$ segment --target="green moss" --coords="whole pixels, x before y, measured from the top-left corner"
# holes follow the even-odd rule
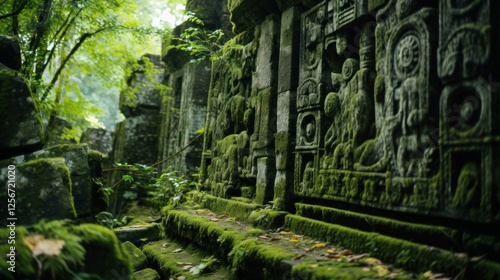
[[[126,250],[131,258],[132,266],[133,270],[136,271],[141,269],[145,266],[147,261],[146,256],[143,252],[132,243],[129,241],[125,241],[127,242],[122,243],[123,248]]]
[[[77,235],[82,237],[82,244],[84,247],[86,252],[85,257],[85,268],[88,273],[93,273],[99,275],[104,279],[111,279],[116,278],[118,274],[123,279],[132,279],[132,265],[130,261],[130,257],[120,244],[115,234],[111,230],[101,226],[92,224],[83,224],[73,228],[73,230]]]
[[[22,178],[27,183],[18,185],[19,190],[23,195],[16,199],[18,204],[26,206],[18,209],[16,213],[23,224],[33,224],[42,219],[63,219],[67,218],[72,219],[76,218],[76,212],[72,192],[72,184],[68,168],[62,158],[42,158],[26,162],[17,166],[17,169]],[[38,186],[33,189],[34,185]]]
[[[204,207],[209,209],[214,212],[218,214],[227,214],[233,217],[243,221],[247,220],[251,213],[256,210],[260,208],[261,206],[257,204],[251,204],[232,200],[221,198],[198,192],[193,194],[194,201],[200,204]]]
[[[91,175],[93,177],[101,177],[102,175],[102,166],[103,154],[98,151],[93,150],[89,150],[88,155],[88,159]]]
[[[253,226],[265,229],[275,229],[284,225],[285,217],[288,213],[284,211],[279,211],[268,209],[264,209],[253,212],[249,217],[248,220]]]
[[[134,275],[135,279],[146,280],[160,280],[160,276],[156,270],[150,268],[146,268],[139,271],[134,272]]]
[[[281,277],[287,273],[287,268],[281,265],[281,261],[294,259],[294,253],[284,251],[284,249],[270,244],[260,244],[255,240],[245,240],[234,247],[234,248],[229,255],[229,260],[236,277],[239,279],[249,279],[247,275],[252,275],[252,279],[281,279]]]
[[[146,244],[143,249],[144,252],[150,261],[150,264],[159,272],[163,279],[168,279],[183,276],[187,279],[191,279],[195,278],[214,280],[227,280],[232,279],[231,272],[223,267],[220,267],[220,262],[216,261],[211,264],[198,275],[193,275],[186,266],[197,266],[203,263],[207,263],[206,259],[210,258],[213,262],[213,257],[212,257],[192,244],[185,244],[172,239],[166,239],[159,241]],[[168,244],[168,246],[164,246],[164,244]]]
[[[455,230],[440,226],[434,226],[404,222],[376,216],[357,213],[349,211],[320,206],[297,203],[296,208],[299,215],[329,223],[342,225],[348,227],[365,231],[375,231],[379,233],[399,238],[403,238],[410,241],[428,244],[446,249],[451,249],[456,247],[461,241],[456,238],[452,238],[452,236],[458,236],[457,231]]]
[[[378,276],[377,270],[363,270],[363,266],[361,263],[353,262],[348,263],[344,262],[303,262],[293,267],[292,272],[292,277],[299,279],[322,280],[331,280],[329,279],[341,280],[376,279],[389,279],[383,276]],[[391,277],[390,279],[396,279],[400,280],[407,279],[412,279],[412,276],[402,274],[395,277]]]
[[[234,246],[235,245],[245,238],[239,234],[238,229],[229,227],[222,227],[216,223],[210,221],[199,217],[194,217],[189,214],[182,211],[172,210],[167,212],[162,222],[165,232],[170,236],[176,236],[190,240],[191,240],[203,248],[211,251],[217,256],[224,259]]]
[[[5,258],[0,263],[0,278],[8,280],[13,279],[34,279],[35,276],[38,269],[36,263],[33,258],[31,253],[22,241],[27,233],[27,229],[21,226],[16,226],[15,231],[15,239],[9,239],[11,229],[2,227],[0,230],[0,247],[0,251]],[[15,274],[8,270],[9,266],[10,256],[6,256],[7,254],[11,254],[11,247],[15,247],[14,254],[15,252]],[[12,243],[8,243],[9,240]]]
[[[247,233],[252,236],[258,236],[264,234],[264,231],[261,229],[257,229],[253,228],[249,230],[248,229]]]
[[[465,260],[452,254],[451,252],[435,249],[428,246],[414,243],[374,233],[369,233],[337,225],[330,224],[301,217],[289,214],[286,218],[286,225],[292,230],[297,233],[306,235],[315,238],[326,238],[326,241],[351,249],[355,252],[366,253],[370,253],[386,262],[392,263],[405,269],[418,272],[423,272],[428,270],[444,272],[454,275],[460,272],[465,264]],[[404,256],[411,256],[409,259]]]

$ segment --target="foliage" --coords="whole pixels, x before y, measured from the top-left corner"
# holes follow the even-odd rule
[[[146,201],[160,208],[167,205],[176,205],[186,200],[185,194],[196,187],[194,182],[183,177],[179,177],[177,171],[172,171],[168,168],[164,170],[159,174],[155,167],[138,164],[125,164],[117,163],[118,167],[126,172],[122,177],[123,184],[125,185],[126,190],[123,194],[123,197],[127,200],[135,200],[145,198]]]
[[[49,274],[52,279],[64,279],[80,279],[80,275],[74,272],[79,267],[84,266],[85,250],[81,244],[81,238],[70,231],[64,221],[52,221],[48,222],[42,221],[36,224],[29,234],[24,237],[23,242],[30,251],[38,266],[38,280],[43,276],[48,277]]]
[[[190,62],[195,63],[209,59],[212,61],[222,60],[222,54],[223,44],[222,40],[224,35],[223,31],[219,29],[212,31],[205,29],[203,21],[192,13],[188,13],[189,16],[187,21],[193,24],[194,26],[186,28],[180,35],[179,37],[175,38],[179,43],[168,47],[172,49],[177,49],[188,52],[193,58]]]
[[[67,119],[72,122],[74,129],[65,131],[64,138],[77,138],[85,126],[114,128],[114,123],[120,119],[117,101],[120,90],[127,87],[124,79],[129,61],[137,61],[137,54],[141,55],[145,52],[158,53],[161,36],[169,32],[169,27],[153,21],[153,17],[159,17],[160,12],[166,8],[172,11],[179,11],[178,7],[184,5],[185,0],[169,0],[144,2],[136,0],[117,0],[109,1],[87,0],[82,1],[66,0],[0,0],[0,33],[12,36],[18,40],[22,57],[22,68],[19,74],[27,81],[45,121],[49,122],[56,115]]]
[[[95,217],[98,223],[99,224],[108,228],[112,229],[116,227],[126,226],[128,220],[127,216],[125,216],[120,220],[114,217],[111,213],[103,211],[103,212],[98,213]]]

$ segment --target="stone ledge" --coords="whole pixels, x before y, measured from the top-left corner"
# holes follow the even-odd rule
[[[230,19],[233,24],[233,32],[237,34],[255,25],[264,19],[269,15],[274,13],[278,13],[279,9],[275,1],[244,0],[228,0],[228,7],[230,14]]]
[[[376,257],[408,270],[419,272],[423,272],[431,270],[436,271],[450,275],[458,275],[466,271],[470,273],[469,277],[474,276],[473,278],[468,278],[466,273],[466,279],[500,279],[500,264],[484,260],[473,263],[463,254],[454,253],[450,251],[442,250],[427,246],[371,232],[366,232],[342,226],[331,224],[302,217],[295,215],[287,215],[285,225],[295,232],[316,238],[326,238],[328,242],[334,242],[340,245],[359,252],[367,252]]]
[[[391,245],[386,249],[410,263],[415,270],[426,271],[442,268],[442,266],[430,265],[433,261],[440,260],[448,261],[450,266],[456,269],[462,268],[465,260],[450,253],[404,241],[372,233],[367,233],[345,228],[345,232],[338,234],[332,230],[326,232],[311,220],[293,215],[288,215],[287,220],[292,227],[299,230],[312,229],[307,233],[318,238],[333,237],[328,243],[315,246],[321,242],[301,234],[299,243],[291,242],[289,238],[294,232],[284,232],[256,230],[227,216],[221,216],[217,219],[211,211],[190,209],[176,210],[168,206],[163,212],[164,216],[163,225],[165,232],[169,237],[195,244],[208,255],[212,254],[229,265],[235,279],[288,279],[292,277],[298,279],[384,279],[375,268],[366,269],[366,260],[357,259],[350,261],[345,261],[329,258],[325,255],[328,250],[345,250],[336,243],[345,243],[357,248],[357,252],[366,253],[376,247],[382,249],[386,245]],[[417,279],[415,274],[405,272],[391,266],[383,266],[389,268],[395,273],[391,279]],[[425,267],[417,267],[414,258],[422,257],[424,252],[432,255]],[[362,254],[357,258],[363,258],[366,254]],[[310,248],[323,248],[314,250]]]

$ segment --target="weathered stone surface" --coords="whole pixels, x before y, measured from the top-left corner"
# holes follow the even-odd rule
[[[134,275],[135,279],[148,280],[159,280],[161,279],[160,276],[156,270],[150,268],[147,268],[134,272]]]
[[[129,255],[131,259],[132,265],[133,270],[136,271],[143,269],[146,265],[147,263],[147,259],[145,254],[138,248],[132,243],[130,241],[126,241],[122,243],[122,246],[126,252],[128,252]]]
[[[150,241],[154,241],[159,239],[160,235],[160,225],[157,223],[151,223],[149,224],[140,224],[129,226],[120,227],[113,230],[120,241],[124,242],[129,241],[135,244],[139,244],[145,240]]]
[[[29,225],[37,222],[43,219],[72,219],[76,218],[76,213],[73,200],[72,191],[72,184],[69,171],[63,158],[41,158],[20,164],[3,166],[0,170],[0,183],[4,186],[8,186],[8,175],[14,176],[15,180],[10,197],[15,199],[13,202],[13,215],[7,211],[7,207],[0,208],[0,216],[5,218],[12,216],[17,217],[17,224]],[[0,200],[7,202],[8,191],[0,193]]]
[[[0,159],[14,156],[34,151],[42,146],[43,141],[42,126],[41,120],[36,111],[31,94],[25,82],[20,78],[16,76],[16,72],[8,69],[0,69],[0,120],[0,131],[2,132],[0,138]]]
[[[62,144],[46,149],[37,151],[33,153],[19,156],[5,160],[4,163],[18,165],[34,160],[44,158],[48,159],[55,158],[63,158],[66,166],[69,171],[72,184],[72,193],[74,204],[78,217],[87,217],[91,215],[104,210],[106,206],[105,199],[99,190],[99,186],[96,185],[93,180],[102,176],[101,164],[102,158],[101,154],[94,155],[89,150],[87,144],[80,144],[72,145]]]
[[[81,135],[80,143],[87,143],[90,149],[98,151],[103,154],[106,158],[111,152],[113,147],[112,146],[113,142],[112,137],[112,132],[101,128],[89,128]]]
[[[0,58],[0,63],[9,68],[13,70],[20,70],[22,62],[20,50],[18,41],[11,37],[1,34],[0,35],[0,52],[2,55]]]
[[[239,33],[247,29],[256,25],[268,15],[279,11],[278,7],[275,1],[264,1],[266,2],[255,0],[229,0],[228,3],[229,12],[231,13],[230,19],[233,24],[233,32]]]

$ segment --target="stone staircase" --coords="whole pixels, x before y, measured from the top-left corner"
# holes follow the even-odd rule
[[[115,229],[120,240],[133,239],[146,260],[145,265],[137,267],[136,279],[334,279],[455,279],[498,279],[500,272],[497,264],[481,257],[475,257],[442,248],[454,243],[453,233],[444,227],[435,227],[402,222],[347,212],[326,207],[320,208],[298,203],[296,214],[266,209],[260,205],[224,199],[201,193],[194,193],[191,204],[177,207],[165,206],[161,212],[161,228],[157,223],[138,225]],[[135,235],[124,235],[123,231],[135,231]],[[328,223],[320,221],[315,218],[331,221]],[[364,224],[371,224],[367,229]]]

